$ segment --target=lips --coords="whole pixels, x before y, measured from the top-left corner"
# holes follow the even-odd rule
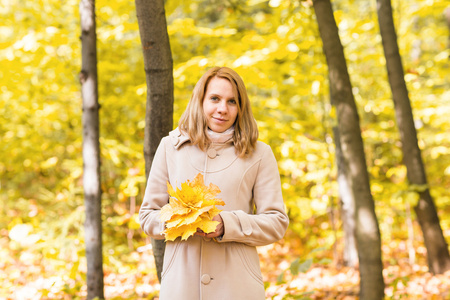
[[[227,122],[227,120],[226,119],[216,118],[214,117],[212,118],[218,122]]]

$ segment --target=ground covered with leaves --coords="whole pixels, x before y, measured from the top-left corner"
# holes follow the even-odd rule
[[[301,249],[295,239],[291,237],[278,243],[264,247],[260,247],[261,265],[266,286],[267,299],[281,300],[286,299],[358,299],[359,283],[359,274],[357,270],[340,265],[338,260],[329,260],[330,253],[329,249],[320,249],[306,253],[300,253]],[[86,295],[84,258],[82,257],[77,261],[62,261],[58,264],[45,257],[34,248],[15,248],[3,230],[0,239],[0,299],[84,299]],[[450,299],[450,272],[440,275],[432,275],[427,270],[424,254],[425,249],[419,248],[417,252],[417,263],[410,264],[405,257],[403,244],[401,242],[383,246],[384,264],[385,293],[387,299]],[[127,254],[115,258],[121,264],[113,264],[110,257],[105,260],[105,298],[110,299],[158,299],[159,284],[155,272],[154,262],[151,249],[140,248],[139,251],[131,251]],[[113,268],[109,265],[120,266]]]

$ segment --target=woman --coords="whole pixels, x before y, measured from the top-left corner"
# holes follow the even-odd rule
[[[244,83],[240,77],[234,70],[224,67],[214,67],[206,72],[197,83],[187,107],[179,122],[179,127],[162,140],[154,157],[143,202],[139,213],[141,226],[146,234],[156,239],[163,239],[164,224],[160,220],[159,212],[168,201],[167,182],[175,187],[188,180],[192,180],[198,173],[203,173],[205,184],[214,183],[222,192],[217,196],[225,202],[221,212],[213,219],[219,222],[214,233],[205,233],[200,230],[193,236],[184,241],[179,238],[166,244],[160,292],[160,299],[165,300],[191,299],[214,300],[222,299],[231,300],[259,300],[266,299],[256,246],[263,246],[277,241],[284,236],[289,221],[285,212],[277,163],[270,147],[262,142],[257,141],[258,135],[257,125],[254,119]]]

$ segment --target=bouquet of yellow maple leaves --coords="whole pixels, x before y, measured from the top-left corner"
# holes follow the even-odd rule
[[[216,196],[221,190],[215,185],[211,183],[208,187],[204,183],[203,175],[200,173],[191,181],[187,180],[186,182],[181,184],[181,189],[174,190],[172,186],[168,183],[169,203],[162,207],[160,218],[166,224],[166,228],[164,232],[166,241],[173,241],[180,236],[182,240],[186,240],[191,236],[199,229],[206,233],[214,232],[219,222],[211,220],[222,211],[215,206],[218,205],[226,205],[221,199],[217,199]]]

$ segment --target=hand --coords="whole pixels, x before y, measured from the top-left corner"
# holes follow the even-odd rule
[[[212,220],[214,221],[218,221],[219,223],[217,226],[215,231],[211,233],[206,234],[201,230],[199,228],[195,234],[196,235],[197,235],[209,238],[215,238],[223,235],[224,233],[224,226],[223,221],[220,215],[216,215]]]

